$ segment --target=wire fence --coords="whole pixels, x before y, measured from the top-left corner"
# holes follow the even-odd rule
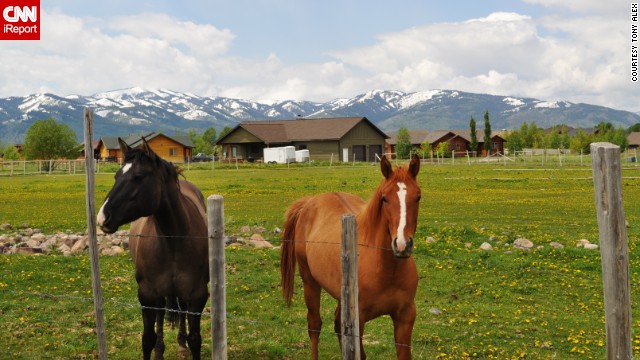
[[[89,305],[94,301],[93,297],[87,297],[70,294],[20,290],[0,287],[0,293],[22,297],[26,296],[50,300],[68,300]],[[343,335],[331,330],[317,330],[290,324],[284,324],[280,321],[268,321],[226,314],[228,321],[254,325],[265,326],[272,329],[285,328],[292,329],[297,331],[318,332],[325,336],[332,336]],[[160,310],[188,315],[198,315],[208,319],[212,315],[207,311],[196,313],[183,310],[144,306],[129,299],[122,299],[111,297],[104,300],[107,307],[120,308],[134,308],[141,311],[145,309]],[[409,345],[396,343],[391,340],[369,336],[365,333],[362,339],[370,342],[411,348],[416,352],[428,352],[427,344]],[[593,281],[600,281],[601,277],[590,276],[584,273],[578,274],[571,274],[561,271],[538,269],[528,269],[537,274],[546,273],[556,276]],[[491,261],[491,259],[485,259],[482,264],[495,272],[509,272],[510,268],[505,267],[503,263]],[[309,244],[318,244],[330,246],[337,246],[341,244],[335,241],[289,240],[285,239],[281,242],[293,242]],[[358,248],[368,248],[380,251],[393,251],[391,247],[372,246],[367,244],[358,244]],[[446,255],[437,255],[437,261],[455,261],[453,257]],[[47,354],[33,354],[33,357],[25,356],[24,358],[47,358]],[[127,234],[127,236],[148,238],[152,236],[144,234]],[[447,339],[448,342],[465,335],[460,334],[456,337]],[[175,238],[179,236],[162,236],[168,238]],[[521,276],[514,273],[514,278]],[[107,334],[110,329],[107,325]],[[0,351],[0,359],[2,356],[2,351]]]

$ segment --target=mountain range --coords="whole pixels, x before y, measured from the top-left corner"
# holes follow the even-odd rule
[[[188,129],[204,130],[213,126],[218,132],[225,127],[232,127],[243,121],[292,119],[300,116],[310,118],[365,116],[382,130],[392,132],[403,126],[409,129],[439,130],[468,128],[470,117],[475,117],[478,128],[484,127],[484,113],[488,110],[492,129],[517,129],[523,122],[534,123],[541,128],[562,124],[576,127],[592,127],[603,121],[626,128],[640,121],[640,114],[594,105],[564,101],[547,101],[529,98],[472,93],[453,90],[433,90],[408,93],[392,90],[374,90],[349,98],[342,98],[323,103],[308,101],[253,101],[221,97],[208,97],[162,89],[143,89],[138,87],[106,92],[89,96],[73,95],[61,96],[47,93],[18,97],[0,98],[0,140],[5,144],[22,142],[27,131],[34,121],[51,117],[70,126],[76,132],[79,142],[83,136],[83,108],[91,108],[94,112],[94,131],[96,139],[103,136],[126,136],[133,133],[157,131],[169,134],[186,133]]]

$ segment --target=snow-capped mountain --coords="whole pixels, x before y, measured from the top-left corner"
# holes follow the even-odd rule
[[[433,90],[408,93],[390,90],[374,90],[349,98],[337,99],[324,103],[305,101],[253,101],[220,97],[208,97],[162,89],[128,88],[88,96],[76,95],[60,96],[52,94],[35,94],[23,97],[12,97],[0,99],[0,141],[7,143],[22,142],[26,131],[34,121],[51,117],[67,124],[82,138],[83,129],[82,112],[85,107],[94,110],[95,137],[125,135],[136,132],[162,131],[172,135],[178,132],[185,133],[190,129],[203,130],[212,126],[219,131],[226,126],[232,127],[242,121],[273,119],[291,119],[301,116],[312,118],[342,116],[365,116],[384,131],[392,131],[402,126],[412,129],[467,129],[471,115],[482,127],[484,111],[489,111],[492,129],[511,129],[519,127],[523,122],[534,122],[540,127],[563,124],[579,127],[591,127],[603,121],[619,126],[627,127],[640,121],[640,115],[624,111],[586,104],[576,104],[564,101],[553,102],[527,98],[469,93],[452,90]]]

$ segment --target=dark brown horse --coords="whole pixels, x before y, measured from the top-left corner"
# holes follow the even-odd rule
[[[305,303],[307,307],[308,332],[312,343],[312,358],[317,360],[319,335],[322,324],[319,307],[321,290],[325,290],[338,301],[341,295],[341,216],[348,213],[356,215],[358,242],[358,270],[360,345],[362,359],[366,358],[362,343],[365,322],[383,315],[390,315],[393,322],[397,355],[398,359],[410,359],[412,331],[416,315],[415,298],[418,280],[416,266],[412,257],[413,237],[416,229],[421,192],[416,177],[419,171],[420,159],[414,155],[408,167],[401,167],[394,170],[386,158],[382,157],[381,170],[384,178],[368,203],[353,195],[334,192],[301,199],[292,204],[287,212],[284,226],[281,259],[281,283],[285,302],[291,304],[296,262],[303,282]],[[334,330],[339,334],[341,330],[340,317],[340,302],[335,313]]]
[[[200,315],[208,299],[208,234],[203,195],[197,187],[190,182],[178,179],[179,169],[154,153],[143,138],[141,148],[131,148],[119,138],[121,149],[124,155],[124,164],[116,173],[115,182],[98,214],[98,223],[104,232],[113,234],[121,225],[131,222],[129,247],[135,266],[135,277],[138,284],[138,298],[142,308],[143,325],[142,346],[144,359],[150,359],[151,353],[155,348],[155,359],[162,359],[164,351],[163,326],[165,307],[172,311],[179,309],[179,355],[188,355],[187,343],[193,359],[201,359]],[[187,335],[185,327],[185,311],[189,328]]]

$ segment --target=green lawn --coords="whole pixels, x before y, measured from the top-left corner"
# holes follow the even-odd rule
[[[553,167],[514,165],[457,165],[424,165],[419,176],[423,192],[415,255],[421,279],[417,296],[418,315],[413,334],[413,358],[436,359],[602,359],[606,354],[600,252],[575,247],[576,241],[583,238],[599,243],[590,166]],[[97,358],[97,341],[94,332],[89,256],[37,256],[1,255],[0,266],[0,358]],[[310,353],[301,283],[297,278],[293,307],[285,307],[279,291],[279,251],[229,247],[226,252],[229,359],[307,359]],[[220,194],[225,198],[226,234],[237,234],[241,225],[261,225],[269,231],[263,236],[278,246],[279,236],[270,231],[281,226],[287,205],[301,196],[328,191],[347,191],[367,198],[382,178],[377,166],[362,164],[354,166],[296,166],[288,167],[193,168],[184,175],[199,186],[205,195]],[[82,231],[85,226],[84,176],[78,175],[26,176],[0,177],[0,223],[27,224],[47,232],[63,230]],[[141,319],[131,261],[126,255],[100,258],[109,354],[110,359],[127,359],[140,357]],[[630,247],[632,301],[640,301],[637,239],[640,234],[638,202],[632,201],[640,196],[639,169],[631,166],[623,168],[623,186]],[[393,359],[395,352],[390,318],[380,318],[368,324],[365,330],[365,350],[371,359]],[[340,352],[332,324],[335,301],[323,296],[323,331],[319,350],[323,359],[340,359]],[[100,204],[113,182],[113,174],[99,174],[96,180],[96,197]],[[511,243],[518,237],[526,237],[536,244],[532,251],[513,250]],[[175,358],[175,330],[166,332],[167,358]],[[202,335],[210,335],[210,317],[204,316]],[[210,357],[211,343],[205,339],[203,349],[205,358]],[[640,337],[634,334],[634,354],[640,352]],[[485,240],[493,245],[491,252],[478,249]],[[553,249],[548,243],[556,241],[566,246],[562,249]],[[636,334],[639,323],[632,322]],[[434,307],[443,313],[430,313]],[[429,236],[437,242],[426,243]]]

